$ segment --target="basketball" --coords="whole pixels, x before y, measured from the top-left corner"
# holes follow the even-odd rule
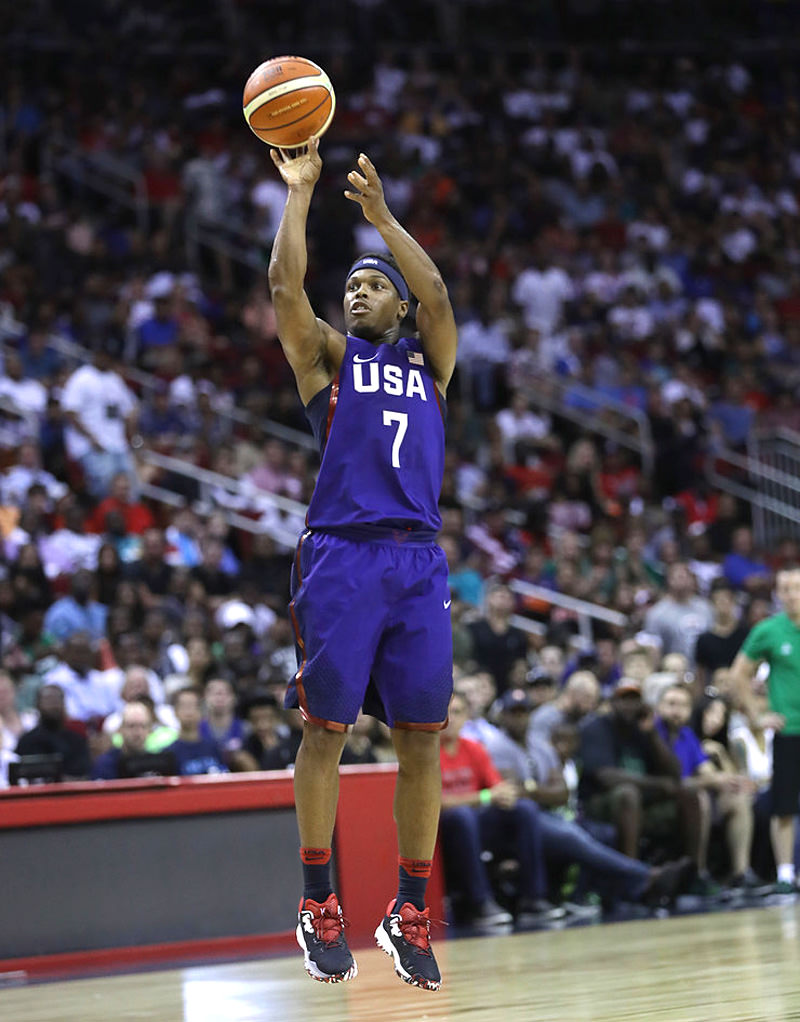
[[[263,62],[250,75],[245,85],[243,95],[243,114],[250,128],[260,140],[273,147],[287,149],[303,146],[312,135],[320,136],[327,130],[333,118],[335,107],[335,96],[332,84],[324,70],[311,60],[297,56],[280,56]]]

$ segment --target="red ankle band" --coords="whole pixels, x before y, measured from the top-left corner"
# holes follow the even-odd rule
[[[300,856],[303,863],[309,865],[325,865],[330,861],[331,855],[331,848],[306,848],[300,847]]]
[[[419,860],[400,856],[398,860],[400,865],[410,876],[423,878],[427,878],[431,876],[432,860]]]

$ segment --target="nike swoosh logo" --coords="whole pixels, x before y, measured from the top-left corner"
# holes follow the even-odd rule
[[[446,600],[448,601],[443,601],[443,605],[444,609],[448,609],[451,605],[452,600]]]
[[[362,357],[358,355],[354,355],[353,361],[356,363],[360,363],[369,362],[373,360],[378,356],[379,352],[375,352],[375,354],[369,357]]]

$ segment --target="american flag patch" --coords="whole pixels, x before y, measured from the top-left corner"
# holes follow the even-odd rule
[[[422,352],[409,351],[407,353],[409,362],[416,365],[424,365],[424,358]]]

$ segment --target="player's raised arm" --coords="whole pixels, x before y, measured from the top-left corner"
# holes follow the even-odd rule
[[[376,227],[396,261],[411,291],[418,300],[417,325],[425,352],[431,364],[437,383],[444,389],[449,382],[455,365],[457,342],[456,323],[446,286],[436,265],[424,250],[396,219],[387,206],[380,177],[367,155],[359,154],[357,171],[352,171],[347,178],[353,189],[344,192],[347,198],[360,204],[366,220]]]
[[[268,274],[272,300],[275,309],[279,340],[295,375],[301,399],[305,404],[332,379],[329,347],[337,343],[343,348],[344,338],[326,323],[315,316],[304,289],[307,266],[306,227],[311,199],[322,168],[322,162],[318,152],[318,139],[312,138],[303,154],[292,157],[283,150],[270,150],[271,157],[288,188],[286,203],[273,245]]]

